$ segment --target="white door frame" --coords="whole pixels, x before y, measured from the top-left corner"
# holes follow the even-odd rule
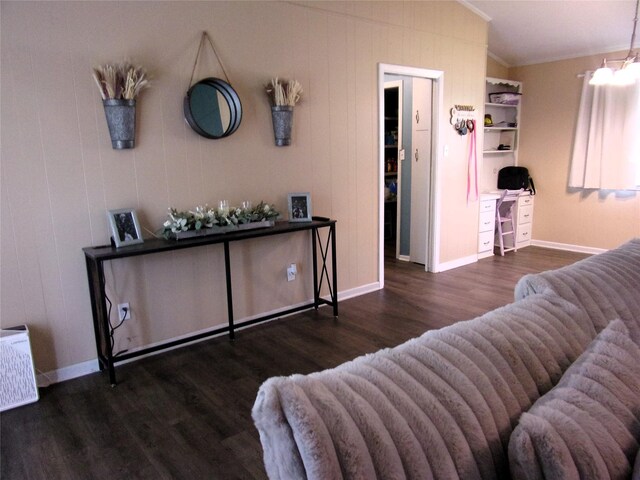
[[[427,259],[425,270],[433,272],[438,271],[440,246],[439,242],[440,236],[441,220],[440,216],[441,208],[440,168],[441,160],[441,118],[443,113],[444,71],[434,70],[398,65],[378,63],[378,89],[379,155],[378,161],[379,167],[379,215],[378,238],[378,253],[379,257],[378,278],[380,288],[384,288],[384,183],[385,179],[384,136],[384,87],[386,74],[418,77],[433,79],[432,138],[432,165],[430,194],[431,198],[429,215],[429,233]]]

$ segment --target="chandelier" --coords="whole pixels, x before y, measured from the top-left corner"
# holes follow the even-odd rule
[[[636,80],[640,79],[640,54],[637,52],[633,52],[634,48],[638,18],[638,9],[640,0],[636,0],[635,16],[633,22],[633,28],[629,51],[626,58],[618,60],[611,60],[603,59],[602,65],[593,74],[589,82],[590,85],[603,85],[608,84],[624,86],[633,84]],[[621,67],[615,70],[608,65],[612,63],[620,63]]]

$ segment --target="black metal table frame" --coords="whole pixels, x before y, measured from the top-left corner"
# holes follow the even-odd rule
[[[176,241],[157,239],[148,239],[143,243],[120,248],[109,246],[83,248],[86,264],[99,366],[101,372],[107,368],[111,385],[116,385],[115,364],[123,361],[197,340],[227,332],[232,341],[235,337],[235,328],[247,326],[311,308],[317,309],[322,303],[333,307],[333,316],[338,317],[336,241],[335,227],[336,221],[321,217],[313,217],[312,222],[277,222],[273,227],[197,237]],[[229,325],[115,356],[112,350],[110,336],[110,325],[108,316],[104,262],[123,258],[216,244],[223,243],[225,270],[228,323]],[[311,231],[314,298],[312,302],[255,318],[235,325],[233,311],[233,302],[229,245],[233,242],[249,239],[303,231]],[[325,278],[329,293],[329,299],[320,297]],[[319,230],[324,228],[329,228],[324,244]],[[331,276],[327,267],[327,258],[331,251]],[[321,268],[317,268],[319,255],[322,263]]]

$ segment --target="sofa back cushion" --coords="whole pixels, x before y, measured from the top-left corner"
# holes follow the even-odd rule
[[[564,375],[557,386],[537,401],[528,412],[523,413],[511,437],[509,445],[509,459],[513,478],[532,480],[584,479],[588,480],[611,479],[626,479],[630,477],[639,446],[640,436],[640,348],[628,336],[628,330],[622,321],[615,320],[601,332],[580,358]]]
[[[627,326],[634,341],[640,344],[640,239],[633,239],[620,247],[588,258],[559,269],[525,276],[517,283],[515,290],[516,300],[534,293],[546,293],[558,295],[583,308],[589,315],[598,333],[613,319],[621,319]]]
[[[263,447],[266,471],[271,479],[300,478],[318,479],[349,478],[462,478],[466,480],[500,478],[508,475],[507,447],[511,433],[522,411],[555,385],[565,371],[579,356],[595,336],[595,331],[582,310],[556,296],[532,295],[519,302],[503,307],[478,318],[424,334],[397,347],[361,357],[332,369],[308,375],[271,378],[261,386],[252,413]]]

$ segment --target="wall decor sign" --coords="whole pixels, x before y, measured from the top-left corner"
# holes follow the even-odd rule
[[[143,243],[143,239],[139,222],[135,210],[130,208],[110,210],[107,213],[112,235],[112,241],[116,248]]]
[[[474,131],[475,127],[475,118],[476,116],[475,107],[471,105],[456,105],[450,109],[450,123],[459,134],[463,136]]]
[[[289,222],[307,222],[312,220],[311,198],[310,193],[307,192],[303,193],[288,193],[288,206]]]

